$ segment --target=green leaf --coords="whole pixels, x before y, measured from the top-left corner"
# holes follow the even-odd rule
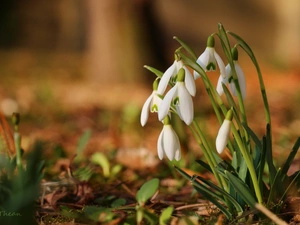
[[[192,56],[193,60],[195,60],[196,62],[197,58],[197,57],[193,50],[183,41],[179,38],[175,36],[173,38],[178,41],[185,50]]]
[[[265,185],[263,179],[265,165],[266,153],[266,136],[264,136],[262,140],[262,153],[259,165],[258,171],[257,175],[258,173],[258,181],[260,189],[263,190],[263,186]]]
[[[242,122],[242,124],[245,129],[252,139],[257,146],[258,146],[259,150],[262,150],[262,144],[258,137],[256,135],[253,131],[246,123]]]
[[[292,163],[292,162],[298,151],[300,146],[300,138],[299,136],[295,143],[287,159],[282,168],[282,171],[281,176],[282,174],[281,180],[283,180],[287,173]]]
[[[203,161],[201,160],[197,160],[195,161],[208,171],[212,173],[213,173],[209,165]]]
[[[79,156],[79,159],[82,155],[83,151],[85,148],[91,136],[91,130],[89,129],[87,129],[80,138],[78,142],[76,152],[78,158]]]
[[[199,186],[194,186],[194,187],[197,191],[198,192],[205,198],[209,201],[216,205],[225,215],[228,219],[231,219],[232,217],[232,215],[229,210],[224,207],[223,204],[222,204],[213,197],[212,197],[208,191],[203,188],[199,188]]]
[[[222,24],[220,22],[218,25],[219,35],[221,42],[222,47],[225,54],[229,62],[232,62],[231,48],[230,45],[227,34]]]
[[[123,166],[120,164],[116,164],[118,165],[113,166],[111,170],[111,176],[114,177],[115,176],[122,170]]]
[[[246,179],[248,172],[248,168],[247,164],[245,160],[242,160],[240,165],[238,173],[238,177],[243,181],[244,181],[245,183]]]
[[[150,225],[156,225],[158,222],[158,217],[156,216],[157,215],[151,212],[146,209],[145,208],[143,212],[144,214],[144,218],[148,221]]]
[[[144,65],[144,69],[145,68],[153,73],[158,77],[161,78],[163,74],[164,73],[150,66]]]
[[[143,184],[139,191],[138,191],[136,195],[136,199],[141,207],[142,206],[147,202],[145,201],[147,201],[154,195],[157,190],[159,186],[159,179],[155,178],[153,179],[152,179]]]
[[[279,193],[281,193],[281,196],[283,192],[282,187],[283,186],[279,183],[280,181],[280,177],[281,169],[279,168],[277,172],[275,177],[274,178],[273,182],[270,186],[270,190],[267,202],[267,206],[269,206],[270,203],[272,203],[276,202],[277,196],[276,194]]]
[[[136,212],[136,216],[137,224],[140,224],[141,223],[144,216],[144,209],[142,208],[138,208]]]
[[[106,156],[102,153],[98,152],[98,153],[93,154],[91,158],[91,161],[96,164],[100,165],[102,168],[104,177],[109,177],[110,175],[110,164]]]
[[[276,169],[273,163],[272,146],[271,135],[270,130],[270,126],[271,125],[267,124],[266,130],[266,160],[269,170],[269,174],[270,186],[273,182],[274,184],[274,180],[277,173]]]
[[[181,169],[175,166],[175,168],[182,176],[188,180],[192,179],[190,178],[192,177]]]
[[[257,64],[256,58],[255,58],[254,54],[249,46],[241,37],[234,33],[230,31],[228,31],[228,34],[232,35],[239,43],[239,44],[245,51],[252,60],[255,63],[253,64]]]
[[[111,207],[113,207],[113,208],[122,206],[126,204],[126,200],[124,198],[120,198],[115,200],[111,203]]]
[[[169,221],[172,215],[174,208],[173,206],[170,206],[168,207],[162,211],[162,212],[159,218],[159,224],[161,225],[165,225],[169,224]]]
[[[225,175],[226,175],[229,181],[232,185],[236,191],[242,198],[250,207],[255,208],[255,205],[256,201],[251,192],[251,191],[247,185],[239,178],[227,171],[225,171]]]
[[[239,203],[228,193],[224,190],[217,186],[213,183],[212,182],[205,179],[199,176],[197,178],[207,185],[208,186],[215,191],[220,192],[220,194],[224,196],[224,198],[226,198],[233,204],[237,211],[238,212],[242,212],[243,210]]]
[[[112,213],[111,209],[103,207],[89,206],[85,206],[83,210],[85,215],[90,219],[94,221],[104,222],[108,222],[112,220],[113,219],[115,215]],[[100,215],[101,213],[101,217]]]

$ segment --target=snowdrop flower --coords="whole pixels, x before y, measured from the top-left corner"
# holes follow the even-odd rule
[[[162,100],[158,95],[157,92],[158,83],[158,79],[156,79],[153,83],[153,90],[152,94],[148,97],[143,106],[140,119],[141,124],[143,127],[146,123],[148,119],[149,115],[149,110],[152,114],[154,112],[158,112],[159,105],[161,104]]]
[[[226,117],[221,126],[218,132],[218,134],[216,140],[216,148],[218,153],[221,154],[224,150],[226,147],[228,140],[230,132],[231,126],[231,122],[233,117],[233,113],[232,109],[231,109],[227,112]]]
[[[219,70],[220,68],[220,73],[223,78],[225,78],[225,66],[223,61],[217,52],[216,52],[214,47],[215,43],[214,38],[213,36],[209,36],[207,42],[207,46],[205,50],[199,57],[196,62],[206,71],[215,71],[218,64]],[[200,74],[195,71],[194,72],[194,79],[196,79],[200,77]]]
[[[158,113],[158,117],[160,121],[164,119],[167,115],[169,111],[172,102],[176,107],[176,110],[180,118],[188,125],[192,123],[194,115],[193,102],[190,94],[188,90],[184,81],[185,79],[185,71],[183,68],[178,71],[177,81],[174,87],[172,87],[166,95],[161,103]]]
[[[169,81],[171,81],[171,83],[175,84],[176,82],[177,75],[180,69],[183,68],[185,72],[185,77],[184,82],[185,80],[186,87],[190,94],[190,95],[195,96],[196,92],[196,89],[195,82],[192,75],[185,65],[184,66],[181,60],[178,60],[178,62],[175,58],[175,60],[171,66],[166,70],[162,77],[157,90],[158,94],[159,94],[163,95],[168,85]]]
[[[167,157],[171,162],[174,159],[179,160],[181,156],[181,151],[179,139],[177,135],[172,127],[170,123],[170,118],[171,117],[167,116],[164,119],[164,124],[163,129],[160,134],[158,140],[157,144],[158,154],[159,159],[162,160],[164,156],[165,153]]]
[[[233,80],[232,74],[232,70],[229,64],[225,67],[225,69],[226,77],[224,78],[221,76],[220,76],[218,81],[217,88],[216,89],[219,95],[222,95],[224,91],[222,85],[223,82],[226,86],[226,84],[229,83],[229,87],[231,91],[234,96],[237,96],[237,92],[235,84]],[[246,96],[246,83],[244,73],[237,60],[238,60],[238,53],[236,48],[233,48],[232,52],[233,54],[233,60],[234,66],[239,84],[243,100]]]

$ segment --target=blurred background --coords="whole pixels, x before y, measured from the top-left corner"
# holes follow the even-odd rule
[[[225,28],[238,34],[251,46],[260,63],[265,80],[273,118],[275,136],[274,140],[279,150],[289,148],[299,135],[300,119],[299,61],[300,55],[300,1],[290,0],[288,4],[283,0],[224,1],[178,0],[83,0],[29,0],[25,1],[11,0],[1,2],[0,13],[0,105],[5,115],[9,116],[14,111],[19,111],[24,121],[20,128],[24,136],[23,141],[24,148],[37,139],[44,139],[54,143],[59,143],[71,151],[82,132],[88,128],[94,132],[87,150],[133,148],[145,147],[156,153],[156,142],[161,126],[153,115],[146,128],[142,129],[139,124],[139,114],[143,103],[150,93],[154,75],[144,69],[143,65],[147,64],[164,72],[174,60],[173,51],[180,46],[172,37],[177,35],[193,48],[199,56],[205,48],[208,35],[217,31],[217,25],[220,21]],[[248,87],[246,105],[250,119],[250,125],[256,131],[263,135],[264,127],[264,116],[258,83],[253,65],[244,53],[240,50],[240,63],[245,71]],[[203,119],[203,126],[212,137],[216,134],[216,123],[211,117],[212,110],[201,86],[194,104],[201,106],[197,115]],[[212,81],[216,82],[219,74],[211,73]],[[216,49],[220,51],[220,43],[216,42]]]

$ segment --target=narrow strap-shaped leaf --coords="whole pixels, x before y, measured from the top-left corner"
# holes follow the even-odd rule
[[[280,197],[281,196],[283,192],[281,192],[282,188],[282,185],[281,185],[277,182],[280,181],[280,177],[281,169],[279,168],[277,172],[273,182],[270,186],[270,191],[267,202],[267,206],[269,206],[270,203],[275,203],[271,201],[274,200],[274,195],[275,197],[278,192]]]
[[[201,160],[197,160],[195,161],[208,171],[212,173],[212,171],[209,165],[203,161]]]
[[[205,190],[195,186],[194,187],[197,191],[199,193],[205,198],[209,201],[211,202],[219,208],[225,215],[228,219],[231,219],[232,218],[232,214],[218,201],[207,192]]]
[[[263,190],[262,188],[264,183],[263,178],[264,171],[266,158],[266,136],[264,136],[262,140],[263,140],[262,149],[262,153],[260,162],[259,166],[258,177],[258,182],[261,190]]]
[[[192,177],[181,169],[176,166],[174,166],[177,171],[185,178],[188,180],[192,179],[190,178]]]
[[[205,198],[217,206],[226,216],[229,220],[232,216],[231,213],[218,201],[215,198],[219,199],[220,201],[224,202],[224,199],[204,186],[194,180],[190,179],[193,178],[185,172],[179,168],[175,166],[175,169],[184,177],[192,181],[193,186],[199,194],[200,193]]]
[[[274,183],[274,179],[276,175],[277,172],[275,167],[273,163],[272,146],[271,139],[270,126],[271,125],[267,124],[266,131],[266,161],[268,165],[269,170],[270,184]]]
[[[262,149],[262,145],[261,142],[257,136],[253,131],[247,124],[243,123],[242,124],[243,126],[254,142],[259,148],[260,150]]]
[[[239,171],[238,172],[238,176],[241,180],[245,182],[246,180],[246,179],[248,172],[248,168],[245,160],[243,160],[240,165]]]
[[[179,42],[184,49],[192,56],[195,61],[197,60],[197,57],[193,50],[183,41],[179,38],[175,36],[172,38]]]
[[[269,106],[267,96],[263,79],[260,69],[259,65],[253,52],[249,46],[241,37],[236,34],[232,32],[228,31],[227,33],[234,37],[238,42],[240,46],[241,46],[251,59],[253,63],[256,68],[259,80],[262,96],[265,108],[266,122],[271,125],[271,119]]]
[[[284,177],[287,173],[292,163],[292,162],[298,151],[300,146],[300,138],[299,136],[295,143],[287,159],[282,168],[282,172],[281,175],[282,175],[281,179],[282,181]]]
[[[158,77],[161,78],[163,74],[164,73],[150,66],[146,65],[144,65],[144,69],[145,68],[153,73]]]
[[[260,168],[260,163],[262,159],[262,150],[260,149],[259,148],[257,145],[255,145],[254,150],[252,155],[253,161],[253,162],[255,169],[255,170],[258,175]]]
[[[287,193],[289,192],[290,188],[294,186],[294,184],[297,184],[298,183],[300,179],[299,180],[300,176],[300,171],[299,171],[297,172],[296,173],[296,174],[293,179],[290,183],[288,187],[286,188],[284,193],[282,194],[281,199],[277,202],[282,202],[284,198],[285,198]]]
[[[250,207],[254,208],[255,206],[256,201],[249,188],[243,181],[229,172],[227,171],[225,171],[225,174],[232,185],[236,191]]]
[[[224,190],[213,183],[212,182],[205,179],[199,176],[197,176],[197,178],[210,187],[215,190],[219,192],[225,197],[233,204],[237,211],[238,212],[242,212],[243,210],[242,208],[236,200],[228,193]]]
[[[232,62],[232,58],[231,51],[230,43],[228,39],[228,37],[224,28],[222,24],[220,23],[219,22],[218,27],[219,33],[222,47],[224,52],[225,53],[227,58],[229,62]]]

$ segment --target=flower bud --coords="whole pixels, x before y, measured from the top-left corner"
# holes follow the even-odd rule
[[[230,132],[231,127],[231,123],[233,116],[233,112],[231,108],[227,113],[224,121],[219,130],[216,140],[216,148],[218,153],[221,154],[224,150],[226,147],[228,140]]]

